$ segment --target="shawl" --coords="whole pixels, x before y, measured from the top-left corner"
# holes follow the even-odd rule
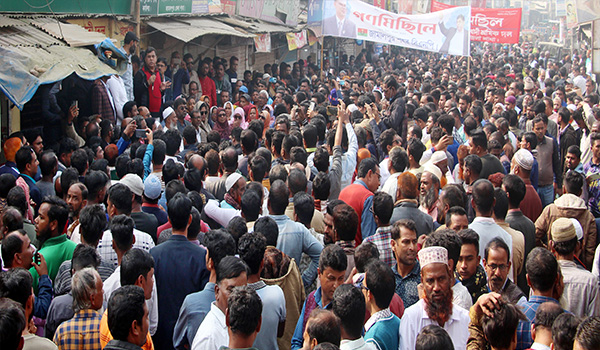
[[[218,121],[218,116],[217,119],[214,124],[213,129],[213,130],[218,132],[221,136],[221,140],[225,140],[230,138],[231,132],[231,127],[227,121],[226,120],[223,124]],[[225,110],[222,108],[218,108],[217,113],[217,114]]]

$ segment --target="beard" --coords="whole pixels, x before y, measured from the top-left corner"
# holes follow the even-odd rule
[[[429,318],[437,322],[441,326],[446,323],[449,319],[452,313],[452,308],[453,294],[452,289],[445,292],[441,292],[442,296],[442,300],[434,300],[433,297],[434,293],[426,291],[425,296],[425,310]]]
[[[419,201],[422,205],[428,209],[430,209],[437,199],[436,196],[436,191],[434,187],[432,186],[426,193],[425,195],[419,195]]]
[[[39,242],[39,248],[37,249],[41,249],[41,248],[47,239],[51,238],[51,232],[48,228],[47,230],[43,232],[39,232],[37,235],[37,238]]]

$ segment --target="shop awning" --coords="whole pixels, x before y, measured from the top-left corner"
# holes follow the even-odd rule
[[[95,45],[103,41],[106,37],[105,35],[97,32],[91,32],[81,26],[74,24],[60,22],[56,19],[47,17],[39,17],[28,20],[29,23],[56,38],[65,40],[71,47],[79,47]]]
[[[90,33],[82,27],[61,23],[62,35],[58,35],[54,32],[60,30],[55,20],[40,18],[30,19],[24,18],[18,19],[0,15],[0,66],[4,68],[0,70],[0,90],[20,109],[32,98],[40,85],[57,82],[74,73],[84,79],[93,80],[106,75],[118,74],[119,73],[101,61],[92,51],[83,48],[67,46],[86,46],[100,43],[106,37],[98,33]]]
[[[168,35],[184,42],[189,42],[201,36],[209,34],[218,35],[227,35],[248,38],[253,38],[255,35],[233,27],[213,18],[206,17],[202,18],[181,18],[177,19],[157,18],[147,21],[148,25]]]
[[[302,27],[291,27],[279,24],[270,23],[265,21],[259,20],[243,20],[239,18],[229,17],[220,17],[219,20],[225,23],[238,27],[240,27],[249,32],[257,34],[268,33],[287,33],[298,32],[302,30]]]
[[[57,82],[74,73],[84,79],[93,80],[106,75],[118,74],[117,72],[99,60],[90,50],[82,48],[74,48],[66,46],[55,45],[44,48],[34,47],[0,47],[0,64],[3,68],[0,72],[0,89],[20,110],[32,98],[40,85]]]

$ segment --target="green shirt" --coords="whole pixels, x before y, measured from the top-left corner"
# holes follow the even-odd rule
[[[63,234],[46,240],[39,251],[44,257],[46,261],[48,269],[48,274],[51,280],[54,280],[58,272],[59,267],[64,261],[72,259],[74,249],[78,245],[67,238],[66,234]],[[39,275],[33,266],[30,270],[34,280],[33,289],[37,292]]]

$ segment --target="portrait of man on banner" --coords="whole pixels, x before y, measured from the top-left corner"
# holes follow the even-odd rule
[[[351,38],[356,38],[356,25],[349,16],[347,9],[347,0],[334,0],[333,5],[335,12],[333,16],[328,17],[323,20],[323,34],[327,35]]]
[[[465,20],[465,17],[462,13],[455,17],[455,27],[447,27],[444,23],[444,18],[442,14],[440,14],[441,20],[440,18],[439,26],[440,30],[445,37],[444,41],[439,51],[441,53],[446,53],[448,54],[465,56],[469,54],[469,48],[470,42],[469,38],[470,32],[468,25]]]

